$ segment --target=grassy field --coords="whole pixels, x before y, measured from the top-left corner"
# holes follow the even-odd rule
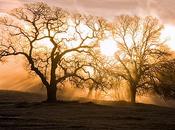
[[[105,103],[111,105],[99,105],[89,102],[84,103],[80,103],[76,101],[72,102],[59,102],[55,104],[49,104],[40,102],[45,99],[43,96],[35,94],[25,93],[13,91],[0,91],[0,130],[22,130],[20,129],[41,130],[47,129],[54,130],[132,130],[175,130],[175,109],[173,108],[154,106],[156,105],[137,104],[133,105],[123,102],[107,102]]]

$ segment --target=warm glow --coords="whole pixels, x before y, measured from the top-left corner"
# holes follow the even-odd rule
[[[114,56],[114,55],[117,50],[117,46],[115,41],[111,38],[110,39],[106,39],[100,43],[100,45],[101,53],[105,55],[106,56]]]
[[[169,25],[165,25],[165,27],[161,34],[161,36],[163,39],[164,41],[166,38],[167,41],[166,42],[169,47],[173,50],[175,50],[175,26]]]
[[[49,38],[45,38],[43,39],[38,42],[37,41],[37,46],[43,47],[47,47],[47,49],[52,49],[54,46],[51,42]]]
[[[89,73],[91,75],[95,74],[94,73],[94,69],[92,68],[94,67],[88,66],[85,68],[85,72],[86,70],[88,74]]]

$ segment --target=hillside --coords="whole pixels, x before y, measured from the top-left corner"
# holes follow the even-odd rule
[[[5,129],[9,130],[27,129],[33,130],[34,129],[49,129],[54,130],[52,129],[75,130],[92,130],[97,129],[101,130],[105,129],[114,130],[118,129],[121,130],[128,130],[132,129],[137,130],[157,130],[170,130],[175,129],[175,109],[173,108],[162,107],[151,105],[139,104],[133,105],[126,103],[122,102],[118,103],[114,103],[115,105],[108,106],[102,105],[98,105],[91,103],[79,103],[75,101],[73,102],[60,102],[53,104],[41,103],[40,101],[44,99],[42,96],[35,94],[24,93],[13,91],[0,91],[0,128],[1,130]]]

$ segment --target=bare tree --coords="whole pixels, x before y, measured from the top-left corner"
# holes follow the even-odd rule
[[[32,4],[26,4],[24,7],[15,9],[7,16],[1,18],[1,24],[5,29],[7,33],[4,34],[3,39],[0,46],[0,56],[1,60],[9,56],[21,55],[24,56],[30,67],[32,71],[36,73],[39,77],[47,90],[47,102],[55,102],[56,100],[57,87],[64,85],[64,81],[68,80],[75,83],[81,82],[89,80],[93,80],[90,74],[86,67],[90,67],[93,68],[91,62],[94,57],[96,49],[94,48],[98,48],[98,40],[103,34],[101,29],[104,24],[105,23],[103,19],[90,16],[84,16],[77,14],[72,15],[65,11],[60,8],[52,8],[47,5],[43,3],[36,3]]]
[[[175,59],[171,56],[172,57],[167,57],[167,60],[164,62],[156,65],[152,71],[153,75],[154,75],[151,81],[150,82],[153,88],[154,88],[154,89],[153,93],[154,92],[159,95],[163,97],[164,100],[170,99],[174,99],[175,97]]]
[[[140,18],[136,16],[132,16],[124,15],[125,16],[120,16],[116,18],[116,19],[113,23],[113,29],[112,33],[115,40],[118,45],[118,50],[116,53],[115,57],[117,60],[115,67],[114,73],[116,77],[120,76],[121,77],[128,82],[128,85],[130,89],[130,102],[135,103],[136,96],[137,92],[140,88],[144,88],[145,86],[149,87],[147,80],[147,79],[151,77],[150,72],[149,70],[162,61],[164,56],[166,55],[165,51],[162,46],[163,46],[163,44],[160,39],[160,34],[163,27],[159,22],[157,19],[151,17],[141,18]]]
[[[108,71],[108,69],[110,69],[107,62],[107,59],[100,54],[93,63],[95,63],[95,68],[93,72],[93,77],[94,81],[90,83],[88,83],[88,87],[87,88],[89,89],[87,97],[89,98],[93,98],[92,96],[93,92],[96,93],[98,92],[99,93],[101,92],[107,94],[108,92],[112,87],[113,81],[112,83],[112,78],[113,78]]]

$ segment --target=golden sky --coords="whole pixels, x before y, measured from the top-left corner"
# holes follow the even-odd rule
[[[0,0],[0,13],[4,13],[14,8],[16,8],[21,6],[25,3],[42,1],[47,3],[52,6],[56,6],[61,7],[70,11],[77,11],[86,14],[91,14],[105,17],[106,18],[111,19],[115,16],[123,14],[130,14],[134,15],[145,16],[150,15],[159,18],[165,25],[165,29],[162,34],[165,37],[169,39],[168,43],[169,47],[175,50],[175,0]],[[1,63],[0,66],[0,89],[4,88],[7,89],[6,86],[10,89],[15,88],[13,89],[19,90],[25,86],[34,87],[33,83],[29,83],[28,78],[26,72],[22,69],[13,69],[19,67],[19,64],[16,64],[13,60],[11,63],[2,65]],[[21,81],[26,81],[22,83],[21,85]],[[20,78],[20,81],[16,80]],[[114,48],[113,46],[110,47]],[[19,83],[15,82],[18,81]],[[6,67],[6,69],[3,68]],[[15,75],[13,76],[10,75]]]
[[[124,14],[133,14],[141,16],[150,15],[155,16],[159,18],[165,23],[175,24],[175,18],[174,20],[175,12],[175,8],[174,10],[175,4],[175,0],[0,0],[0,12],[5,12],[13,8],[20,6],[24,3],[29,2],[33,2],[42,1],[47,3],[51,5],[62,7],[71,10],[81,11],[81,12],[89,14],[93,14],[103,16],[109,18],[111,18],[117,15]]]
[[[37,2],[41,1],[46,3],[52,6],[62,7],[64,9],[71,11],[75,11],[80,12],[84,14],[90,14],[100,16],[102,16],[108,19],[112,19],[116,16],[123,14],[137,15],[140,16],[152,16],[157,18],[165,25],[165,29],[163,32],[163,37],[167,39],[168,40],[167,42],[168,46],[174,50],[175,50],[175,17],[175,0],[0,0],[0,13],[3,13],[8,11],[14,8],[21,6],[25,3],[33,2]]]

